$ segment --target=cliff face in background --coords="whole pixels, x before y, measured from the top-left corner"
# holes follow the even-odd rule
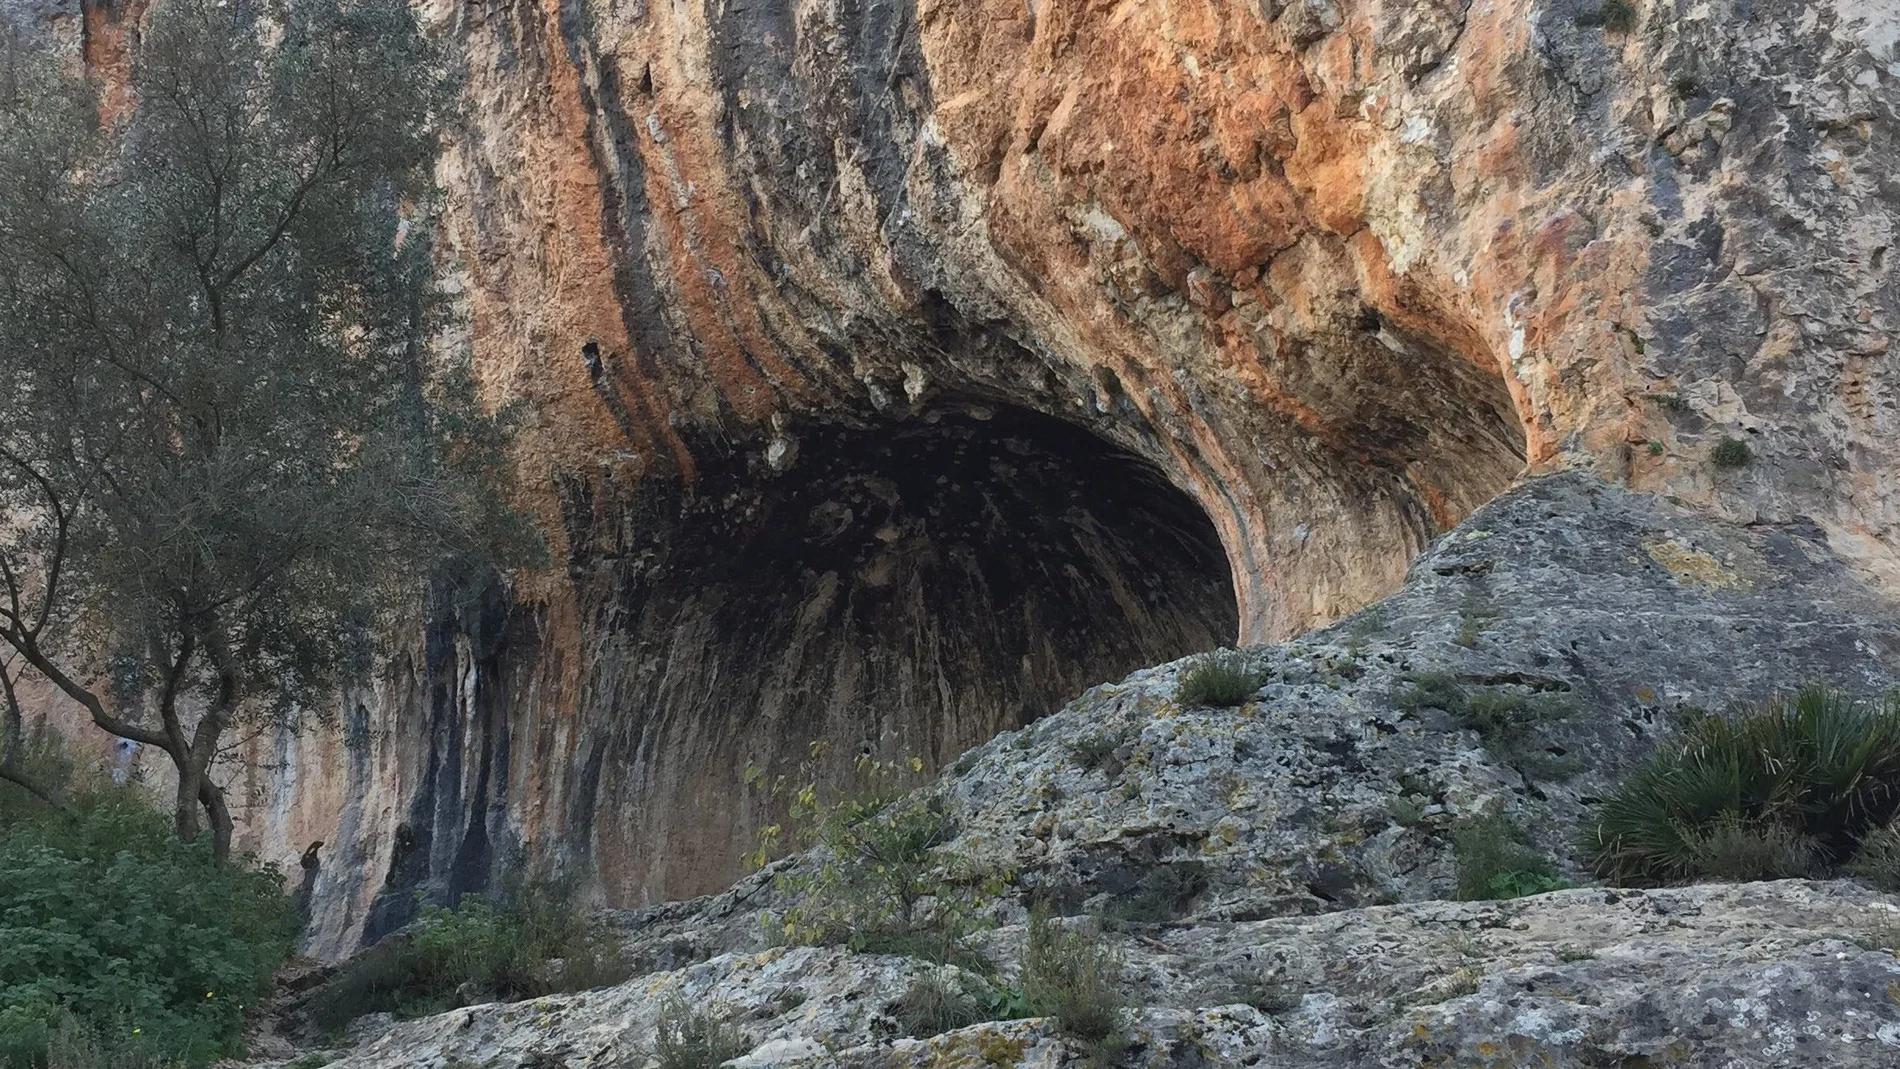
[[[327,839],[309,948],[332,955],[409,917],[415,890],[451,895],[525,864],[579,873],[616,906],[705,891],[728,882],[768,809],[739,788],[745,765],[790,772],[812,739],[830,739],[832,771],[865,749],[938,761],[1058,706],[1086,685],[1226,640],[1274,641],[1329,621],[1396,588],[1414,554],[1521,474],[1572,467],[1742,523],[1800,524],[1877,591],[1900,589],[1895,503],[1895,242],[1900,8],[1883,0],[1640,2],[1632,28],[1604,28],[1596,0],[1265,0],[1244,4],[983,0],[753,0],[671,5],[636,0],[428,3],[425,16],[466,64],[469,111],[442,159],[448,211],[444,272],[466,305],[468,335],[493,398],[525,402],[524,495],[550,522],[556,568],[470,600],[432,606],[409,651],[343,703],[339,726],[264,740],[245,834],[281,861]],[[125,12],[7,4],[56,23],[102,66],[120,61]],[[1748,442],[1754,463],[1722,470],[1709,457],[1724,436]]]

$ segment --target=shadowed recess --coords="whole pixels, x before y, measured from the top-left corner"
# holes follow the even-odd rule
[[[1195,503],[1146,464],[1077,427],[1023,410],[972,407],[875,426],[800,428],[794,461],[777,472],[755,453],[705,465],[697,483],[643,500],[625,527],[639,542],[600,556],[585,548],[576,559],[612,560],[611,588],[588,631],[606,636],[590,681],[590,698],[617,711],[599,744],[602,772],[579,822],[592,830],[602,883],[658,896],[710,890],[732,878],[770,806],[738,789],[746,764],[790,774],[813,740],[828,740],[832,774],[842,774],[859,753],[916,754],[932,765],[1054,709],[1095,683],[1233,639],[1238,619],[1226,557],[1211,522]]]

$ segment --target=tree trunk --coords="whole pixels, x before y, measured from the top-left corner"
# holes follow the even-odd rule
[[[188,842],[196,841],[201,829],[200,814],[204,807],[201,797],[204,777],[190,775],[184,767],[180,767],[178,788],[175,800],[174,819],[176,833],[181,840]]]
[[[65,808],[57,788],[38,784],[19,763],[24,755],[24,715],[18,699],[9,665],[0,664],[0,692],[4,692],[4,717],[0,729],[0,779],[20,787],[48,806]]]
[[[222,789],[216,786],[207,775],[200,780],[200,797],[209,820],[212,832],[212,851],[214,863],[222,867],[229,859],[234,831],[234,820],[226,803]]]

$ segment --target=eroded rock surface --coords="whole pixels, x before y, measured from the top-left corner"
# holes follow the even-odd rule
[[[1121,943],[1134,1004],[1126,1066],[1271,1065],[1299,1069],[1465,1065],[1568,1067],[1645,1064],[1697,1067],[1884,1066],[1900,1056],[1900,959],[1861,944],[1900,915],[1900,903],[1851,884],[1787,882],[1640,892],[1575,890],[1497,903],[1422,903],[1348,910],[1315,917],[1224,923],[1192,921]],[[818,947],[727,954],[679,970],[646,975],[617,988],[515,1004],[473,1007],[370,1034],[333,1064],[338,1069],[469,1065],[494,1069],[646,1065],[661,1004],[670,994],[731,1017],[755,1048],[733,1066],[1051,1066],[1090,1063],[1043,1018],[983,1024],[936,1036],[904,1038],[893,1004],[925,974],[981,991],[988,983],[953,967]],[[1021,928],[994,931],[988,944],[999,956],[1020,951]]]

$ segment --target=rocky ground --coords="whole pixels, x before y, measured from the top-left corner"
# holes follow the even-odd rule
[[[1578,889],[1504,902],[1402,904],[1264,921],[1189,923],[1126,942],[1126,979],[1136,997],[1129,1065],[1412,1066],[1879,1066],[1900,1059],[1900,963],[1889,950],[1865,947],[1900,918],[1900,903],[1846,883],[1782,882],[1638,892]],[[509,1005],[480,1006],[389,1028],[342,1055],[337,1069],[395,1066],[639,1066],[646,1061],[662,999],[672,992],[731,1012],[755,1049],[735,1064],[889,1066],[1011,1064],[1055,1067],[1082,1057],[1042,1019],[986,1023],[927,1038],[900,1038],[892,1004],[923,974],[932,970],[974,986],[984,981],[910,959],[801,947],[732,953],[609,989]],[[1020,926],[991,934],[998,950],[1021,941]]]
[[[1590,882],[1573,849],[1593,803],[1681,717],[1818,679],[1863,690],[1886,685],[1900,635],[1892,610],[1844,573],[1815,529],[1799,525],[1745,528],[1707,522],[1658,498],[1630,494],[1578,476],[1532,480],[1480,511],[1418,559],[1402,592],[1333,628],[1249,653],[1268,676],[1254,699],[1235,709],[1184,708],[1174,697],[1180,662],[1094,688],[1058,713],[971,751],[933,786],[957,821],[948,857],[997,881],[981,949],[1008,975],[1020,957],[1027,900],[1111,917],[1133,1015],[1128,1064],[1320,1066],[1867,1066],[1900,1064],[1900,901],[1849,882],[1785,882],[1640,891],[1585,887],[1504,902],[1455,902],[1450,828],[1463,818],[1504,813],[1575,883]],[[623,916],[639,978],[612,990],[470,1009],[392,1027],[367,1021],[340,1066],[635,1066],[645,1060],[660,999],[677,990],[695,1005],[727,1005],[755,1047],[744,1064],[1057,1064],[1085,1055],[1041,1019],[989,1023],[923,1039],[899,1037],[892,1006],[927,970],[974,988],[986,980],[908,959],[816,948],[766,948],[760,917],[787,905],[770,869],[720,894]]]

